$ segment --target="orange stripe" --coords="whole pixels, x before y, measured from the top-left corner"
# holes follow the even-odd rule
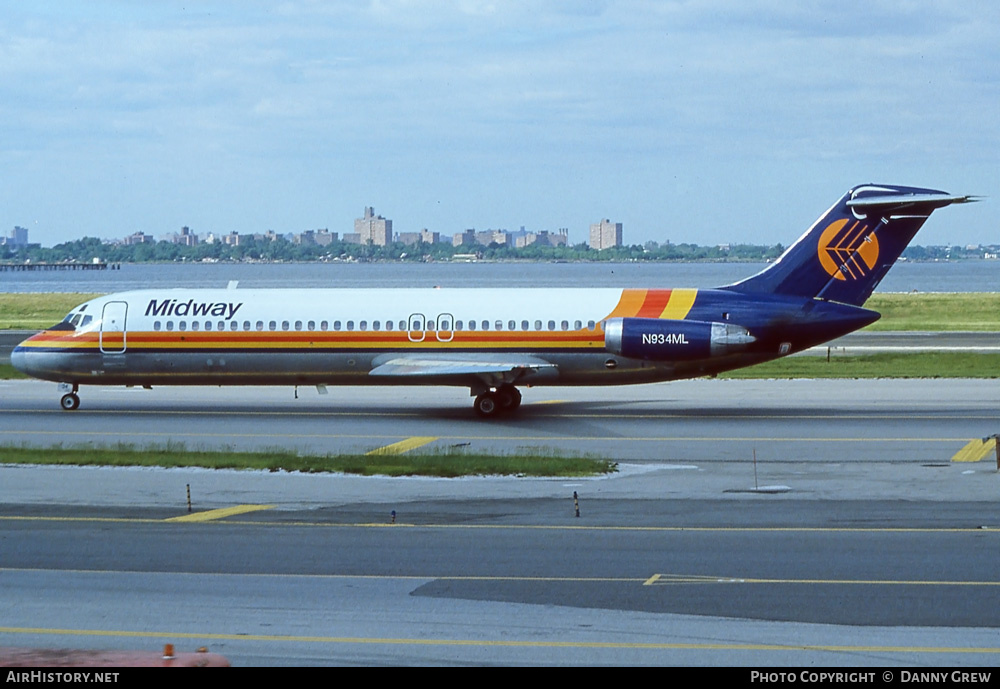
[[[223,350],[229,348],[246,348],[266,349],[292,347],[304,350],[321,347],[344,348],[369,347],[415,349],[466,347],[479,348],[524,346],[528,347],[603,346],[603,334],[599,331],[580,330],[576,331],[506,332],[457,332],[451,341],[441,342],[431,333],[421,342],[411,342],[404,333],[327,333],[298,337],[284,337],[258,333],[236,333],[203,337],[191,332],[151,333],[128,333],[128,351],[163,348],[181,350],[194,347]],[[84,349],[96,349],[99,342],[97,337],[82,338],[50,338],[45,342],[32,341],[25,344],[29,347],[56,347],[67,350]]]
[[[638,313],[644,303],[648,290],[636,289],[624,289],[618,303],[611,313],[606,316],[603,320],[615,317],[631,317]]]

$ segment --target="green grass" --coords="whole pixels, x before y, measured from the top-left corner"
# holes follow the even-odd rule
[[[1000,331],[1000,293],[899,293],[893,294],[874,294],[864,307],[882,313],[882,318],[866,329],[882,331]]]
[[[832,356],[829,362],[823,356],[801,356],[789,357],[747,368],[720,374],[720,378],[735,379],[804,378],[1000,378],[1000,353],[932,352],[886,353],[852,356]]]
[[[362,475],[455,477],[492,475],[546,477],[579,477],[603,475],[617,471],[617,464],[610,460],[567,455],[553,452],[527,451],[514,454],[492,454],[464,452],[458,450],[432,451],[399,455],[344,455],[304,456],[283,450],[255,452],[221,451],[188,451],[182,444],[172,443],[165,446],[138,447],[127,443],[107,447],[37,448],[22,446],[0,446],[0,464],[40,464],[55,465],[189,467],[317,473],[341,473]]]
[[[39,330],[60,322],[72,308],[101,295],[88,293],[0,293],[0,329],[29,330]]]
[[[0,380],[19,379],[29,379],[30,377],[16,369],[10,364],[0,364]]]

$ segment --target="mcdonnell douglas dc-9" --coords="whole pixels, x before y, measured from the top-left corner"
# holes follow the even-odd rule
[[[636,384],[708,376],[790,355],[862,328],[881,316],[861,307],[933,210],[976,199],[923,188],[868,184],[851,189],[773,263],[751,278],[715,289],[479,289],[156,289],[119,293],[93,299],[72,310],[62,322],[23,341],[12,353],[12,365],[31,376],[60,383],[63,410],[78,409],[80,385],[314,385],[322,392],[330,385],[436,385],[469,387],[477,414],[486,418],[511,413],[521,404],[519,386]]]

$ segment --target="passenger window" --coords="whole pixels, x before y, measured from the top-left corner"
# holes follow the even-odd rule
[[[193,321],[191,325],[191,330],[194,331],[198,331],[199,329],[199,322],[195,321]]]
[[[187,327],[186,321],[181,320],[183,321],[178,322],[178,330],[183,331],[185,331]]]
[[[161,329],[161,322],[159,321],[154,321],[153,327],[154,331],[160,331]]]
[[[212,325],[211,321],[206,321],[204,326],[204,330],[209,331],[213,330],[212,329]]]
[[[574,329],[579,331],[582,327],[582,321],[578,320],[576,320],[574,324]]]
[[[359,322],[359,330],[364,331],[368,330],[367,329],[368,325],[367,321],[363,320]]]
[[[283,332],[284,331],[288,331],[290,327],[290,325],[288,321],[282,321],[281,327]]]
[[[230,324],[230,330],[234,332],[238,330],[238,323],[235,321],[231,321]]]
[[[274,321],[270,321],[268,325],[268,330],[272,331],[276,330],[276,322]]]
[[[534,324],[534,328],[537,332],[538,331],[542,330],[542,321],[540,320],[535,320]]]
[[[565,331],[569,329],[569,322],[565,320],[564,320],[562,321],[561,322],[561,328],[564,332]]]
[[[346,328],[349,332],[354,330],[354,321],[350,320],[348,320],[346,324]]]
[[[530,329],[530,325],[529,321],[525,320],[524,319],[521,323],[521,328],[523,331],[527,331]]]
[[[393,329],[393,323],[391,320],[387,320],[385,326],[387,331],[392,331]]]
[[[459,320],[457,320],[455,326],[456,330],[460,331],[463,330],[463,321]]]
[[[512,320],[511,320],[509,321],[508,322],[508,330],[512,331],[516,329],[516,321]]]
[[[244,321],[243,324],[243,330],[246,331],[250,331],[251,329],[251,325],[250,321]]]
[[[496,331],[502,331],[503,329],[503,322],[500,320],[496,320],[494,326]]]
[[[324,321],[321,322],[320,327],[321,331],[327,331],[328,329],[328,322],[324,320]]]
[[[333,322],[333,329],[337,331],[341,330],[342,325],[341,321],[337,320]]]
[[[548,330],[550,331],[554,331],[555,329],[555,321],[549,319],[548,324]]]
[[[591,320],[589,320],[587,326],[590,330],[592,330],[596,329],[596,325],[595,321]]]
[[[428,331],[433,331],[435,328],[435,322],[432,320],[430,320],[426,322],[425,329]]]
[[[399,321],[398,329],[402,331],[407,329],[406,321],[402,320]]]
[[[451,331],[452,327],[451,321],[447,318],[441,318],[439,324],[440,330],[445,331]]]
[[[295,330],[297,331],[301,331],[302,329],[302,321],[295,321]]]
[[[481,329],[485,331],[490,329],[489,328],[489,322],[485,320],[484,319],[481,323]]]
[[[166,330],[169,331],[173,331],[174,329],[174,325],[173,321],[167,321],[166,324]]]
[[[220,331],[224,331],[226,326],[224,321],[219,321],[217,325],[217,330]],[[235,327],[232,328],[235,330]]]
[[[469,330],[471,331],[475,331],[476,329],[476,323],[474,320],[470,320],[469,323]]]
[[[308,331],[315,331],[315,322],[311,320],[307,322],[307,327]]]

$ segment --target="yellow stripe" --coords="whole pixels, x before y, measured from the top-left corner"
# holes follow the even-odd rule
[[[697,295],[697,289],[674,289],[666,306],[659,317],[666,319],[684,319],[690,311]]]
[[[366,453],[368,455],[399,455],[432,442],[438,439],[437,437],[416,436],[388,445],[381,447]]]
[[[951,461],[956,462],[976,462],[984,460],[987,455],[996,450],[997,442],[997,438],[991,438],[984,440],[973,440],[968,443],[952,457]]]
[[[272,509],[274,505],[239,505],[232,507],[205,511],[164,520],[168,522],[202,522],[225,518],[225,517],[257,511],[261,510]]]
[[[792,645],[787,643],[691,642],[633,642],[541,640],[462,638],[353,637],[231,633],[158,630],[143,631],[119,629],[76,629],[66,628],[0,627],[0,634],[15,634],[140,638],[163,638],[223,641],[275,641],[289,643],[351,644],[408,646],[540,648],[575,649],[622,649],[664,651],[693,650],[758,651],[779,651],[783,653],[824,651],[842,653],[926,653],[998,654],[1000,646],[906,646],[826,645],[814,644]]]

